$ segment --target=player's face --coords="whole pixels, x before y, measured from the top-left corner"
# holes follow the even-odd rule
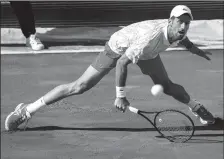
[[[180,40],[184,37],[187,32],[188,31],[191,19],[189,15],[188,14],[184,14],[179,17],[175,17],[175,18],[169,20],[169,26],[170,28],[168,33],[171,38],[173,42],[179,40]]]

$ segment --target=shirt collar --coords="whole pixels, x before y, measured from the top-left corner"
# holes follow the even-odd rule
[[[185,34],[185,36],[180,40],[176,41],[171,44],[170,43],[168,39],[168,35],[167,31],[168,29],[168,25],[164,26],[166,27],[163,27],[164,38],[163,41],[164,39],[164,44],[170,46],[171,45],[175,45],[181,41],[181,40],[185,39],[187,34]]]
[[[167,46],[171,45],[168,39],[167,28],[168,30],[168,26],[167,24],[164,28],[163,26],[163,30],[162,28],[164,35],[164,39],[163,37],[164,44],[169,45]]]

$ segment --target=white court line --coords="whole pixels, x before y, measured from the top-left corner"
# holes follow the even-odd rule
[[[223,70],[196,70],[197,72],[201,72],[214,73],[223,73]]]
[[[100,52],[104,50],[102,49],[94,49],[90,50],[86,49],[82,49],[80,50],[50,50],[34,51],[17,51],[1,50],[1,54],[50,54],[65,53],[85,53],[83,52],[89,53]]]
[[[4,50],[4,47],[1,48],[1,52],[2,56],[4,54],[55,54],[60,53],[58,54],[63,53],[87,53],[102,52],[104,50],[104,46],[100,46],[99,48],[87,49],[69,49],[65,50],[67,49],[57,50],[59,49],[55,50],[46,50],[48,49],[40,51],[26,50],[19,51],[13,50]],[[224,49],[223,46],[206,46],[204,47],[198,47],[201,49],[213,49],[217,50]],[[184,48],[169,48],[165,51],[186,51],[186,49]]]

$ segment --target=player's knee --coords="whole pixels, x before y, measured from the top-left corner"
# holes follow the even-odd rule
[[[82,94],[83,93],[87,90],[88,90],[88,87],[86,83],[82,82],[75,82],[68,85],[68,95]]]

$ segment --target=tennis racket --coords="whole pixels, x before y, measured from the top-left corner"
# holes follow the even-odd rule
[[[169,140],[170,142],[183,143],[191,139],[194,134],[195,130],[194,122],[193,121],[189,116],[182,112],[177,110],[172,109],[162,110],[164,111],[151,112],[143,111],[131,106],[129,106],[129,110],[134,113],[137,114],[138,114],[150,122],[160,135],[165,138]],[[155,115],[153,121],[149,119],[150,118],[145,115],[148,114],[153,114]]]

